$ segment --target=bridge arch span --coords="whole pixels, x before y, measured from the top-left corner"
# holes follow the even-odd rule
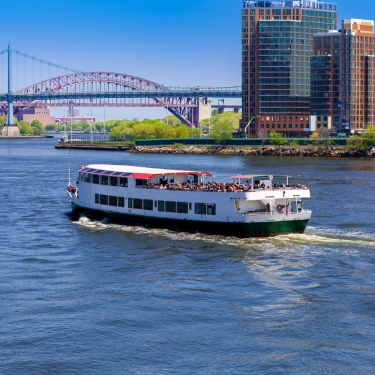
[[[70,91],[71,88],[76,92],[92,92],[99,91],[103,92],[126,91],[165,91],[169,89],[164,86],[146,79],[121,73],[111,72],[98,72],[79,72],[47,79],[24,88],[15,92],[18,94],[41,93],[46,92],[57,92]],[[152,99],[157,107],[164,107],[183,122],[192,127],[194,121],[191,117],[192,109],[195,105],[193,99],[185,98],[168,98],[156,97]],[[90,106],[89,102],[87,105]]]

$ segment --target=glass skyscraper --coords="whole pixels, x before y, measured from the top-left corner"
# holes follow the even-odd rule
[[[243,107],[242,130],[248,125],[247,130],[250,137],[260,136],[262,132],[279,131],[286,133],[299,133],[310,128],[310,57],[313,53],[313,33],[323,32],[337,28],[337,4],[314,1],[274,1],[256,0],[254,1],[243,1],[242,18],[242,103]]]

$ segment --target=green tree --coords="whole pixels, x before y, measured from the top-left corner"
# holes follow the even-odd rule
[[[175,128],[175,137],[178,138],[189,138],[191,133],[191,129],[186,125],[182,124]]]
[[[31,128],[33,136],[34,135],[41,135],[45,132],[44,131],[42,124],[39,120],[33,120],[31,124]]]
[[[365,129],[364,136],[365,143],[369,146],[375,146],[375,127],[374,125],[370,125]]]
[[[169,116],[164,119],[164,122],[169,124],[171,126],[175,128],[181,125],[182,123],[177,117],[172,115],[173,116]]]
[[[216,143],[220,143],[224,144],[226,140],[230,139],[234,136],[232,135],[233,131],[233,127],[231,123],[227,120],[226,120],[215,123],[212,134],[214,138]]]
[[[279,146],[280,146],[287,143],[288,142],[286,138],[285,138],[281,132],[274,131],[269,133],[268,138],[270,139],[271,143],[275,144]]]
[[[208,129],[209,123],[213,129],[216,123],[224,121],[228,121],[232,126],[232,130],[235,130],[239,128],[239,123],[241,119],[241,113],[230,112],[228,111],[221,114],[216,113],[218,114],[212,115],[213,116],[209,119],[202,119],[201,122],[203,128]],[[212,113],[214,112],[213,110]]]
[[[346,144],[348,149],[352,150],[361,151],[365,150],[366,146],[366,140],[364,137],[357,135],[352,135],[347,139],[347,143]]]
[[[57,130],[57,126],[54,124],[49,124],[45,126],[45,130],[48,131],[55,131]]]

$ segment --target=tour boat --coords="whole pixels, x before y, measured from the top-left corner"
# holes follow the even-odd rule
[[[207,172],[149,168],[133,166],[96,164],[80,168],[76,187],[69,183],[67,190],[70,197],[73,212],[82,212],[99,219],[108,218],[115,222],[164,228],[249,237],[264,237],[295,233],[303,233],[311,216],[311,211],[303,208],[301,199],[310,198],[310,192],[307,186],[298,184],[289,185],[290,176],[268,175],[234,175],[231,182],[212,181],[213,174]]]

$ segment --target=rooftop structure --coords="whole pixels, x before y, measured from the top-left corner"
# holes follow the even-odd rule
[[[298,8],[319,10],[326,11],[337,11],[337,3],[332,3],[322,2],[315,0],[311,0],[307,1],[303,0],[297,1],[279,1],[255,0],[251,1],[243,0],[244,8]]]

